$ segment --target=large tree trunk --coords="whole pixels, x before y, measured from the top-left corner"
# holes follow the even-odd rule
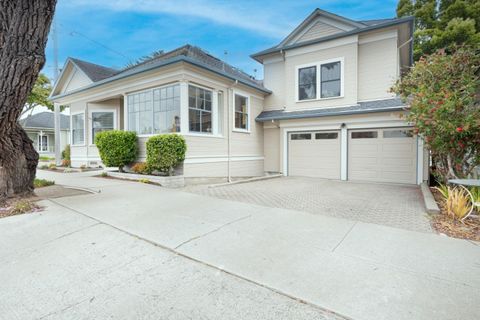
[[[33,182],[38,161],[38,155],[26,133],[18,124],[18,119],[29,94],[41,69],[45,62],[45,48],[49,31],[55,8],[56,0],[0,0],[0,199],[11,196],[27,194],[33,192]]]

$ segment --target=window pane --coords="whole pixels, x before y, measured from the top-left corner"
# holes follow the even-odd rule
[[[159,133],[180,132],[180,94],[179,85],[175,85],[167,87],[160,89],[159,101],[154,103],[153,124],[153,133]]]
[[[113,130],[114,126],[114,113],[112,112],[92,112],[92,141],[94,144],[95,140],[95,137],[96,133],[109,130]]]
[[[337,139],[338,137],[338,133],[334,132],[329,132],[331,133],[316,133],[315,135],[315,139],[319,140],[320,139]]]
[[[296,134],[291,134],[291,140],[311,140],[311,134],[309,133],[300,133]]]
[[[384,131],[383,132],[383,138],[408,138],[413,137],[413,133],[412,130],[386,130]]]
[[[247,98],[239,95],[235,95],[235,111],[240,112],[247,112]]]
[[[341,87],[340,89],[341,84],[340,80],[333,80],[335,81],[322,82],[321,92],[321,96],[322,98],[335,97],[340,96],[341,92]]]
[[[78,114],[72,115],[72,144],[76,145],[85,143],[84,142],[84,114],[82,113],[83,114]]]
[[[316,98],[316,68],[314,65],[313,67],[303,68],[299,69],[298,80],[299,78],[299,100],[314,99]]]
[[[339,80],[340,78],[340,62],[335,62],[333,63],[323,64],[321,67],[321,79],[322,81],[335,80]]]
[[[365,131],[361,132],[352,132],[351,137],[353,138],[351,139],[368,138],[377,138],[378,134],[378,132],[376,131]]]
[[[235,95],[235,128],[247,130],[249,126],[248,104],[248,98],[240,95]]]
[[[202,120],[201,127],[202,127],[201,130],[203,132],[211,133],[212,131],[212,123],[211,112],[202,112],[202,117],[201,122]]]
[[[201,112],[202,111],[191,108],[189,110],[189,130],[195,132],[201,132],[201,123],[200,119],[201,115]]]

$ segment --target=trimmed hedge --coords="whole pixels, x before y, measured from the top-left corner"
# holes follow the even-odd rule
[[[185,159],[185,155],[187,147],[185,140],[182,136],[175,134],[162,134],[149,138],[146,143],[147,155],[146,163],[147,163],[149,170],[155,170],[172,175],[174,167],[181,163]]]
[[[138,151],[137,144],[137,137],[135,132],[115,130],[105,131],[97,133],[95,137],[95,143],[98,149],[103,164],[108,167],[119,167],[119,171],[123,173],[123,166],[124,166],[136,160]]]

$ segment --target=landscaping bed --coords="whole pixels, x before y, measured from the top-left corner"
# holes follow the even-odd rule
[[[438,190],[434,188],[430,188],[435,199],[440,209],[440,213],[431,216],[431,223],[432,229],[438,233],[447,235],[451,237],[476,241],[480,241],[480,214],[474,212],[462,222],[454,219],[449,215],[444,204],[444,198]]]

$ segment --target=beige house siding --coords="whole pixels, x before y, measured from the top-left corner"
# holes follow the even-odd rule
[[[264,164],[266,172],[280,172],[280,144],[281,140],[280,135],[280,129],[275,127],[265,128],[264,133],[264,151],[265,157]]]
[[[375,37],[388,36],[392,33],[387,31],[382,33],[377,33],[360,38],[361,41],[371,41],[359,45],[358,55],[359,59],[358,66],[358,98],[360,101],[365,100],[373,100],[377,99],[390,98],[394,96],[389,90],[397,78],[399,65],[397,55],[397,40],[396,36],[381,40],[375,40]]]
[[[273,61],[264,64],[264,86],[273,92],[265,98],[264,105],[264,110],[275,109],[279,109],[283,108],[286,104],[285,88],[286,83],[285,64],[282,58],[278,56],[276,56]]]
[[[70,92],[74,90],[78,89],[92,83],[92,81],[81,71],[76,68],[75,67],[71,78],[66,82],[65,86],[62,90],[65,92]]]
[[[311,40],[331,35],[341,32],[343,32],[343,30],[322,22],[320,21],[315,22],[311,28],[305,33],[300,37],[298,38],[297,43]]]
[[[199,163],[188,163],[184,164],[184,173],[185,177],[193,178],[198,177],[226,177],[228,170],[228,163],[225,161],[217,161],[219,162]],[[263,160],[239,161],[234,160],[230,162],[230,168],[231,176],[238,177],[245,177],[260,176],[264,174]]]

